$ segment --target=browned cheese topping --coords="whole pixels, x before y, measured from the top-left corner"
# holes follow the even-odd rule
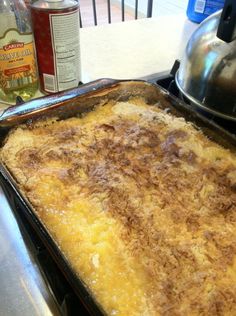
[[[32,204],[36,212],[74,269],[87,285],[108,315],[179,315],[202,315],[206,316],[227,315],[236,315],[236,159],[234,154],[209,140],[191,124],[181,118],[177,118],[153,106],[146,105],[142,99],[137,98],[127,102],[109,103],[80,118],[73,118],[62,121],[52,121],[30,127],[20,126],[10,134],[1,152],[1,158],[17,180],[24,194]]]

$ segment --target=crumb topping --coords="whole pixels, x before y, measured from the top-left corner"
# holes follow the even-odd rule
[[[119,315],[234,315],[236,307],[236,158],[232,153],[209,140],[192,125],[142,101],[131,101],[103,105],[82,118],[73,118],[29,130],[18,128],[11,134],[1,152],[2,159],[21,185],[23,191],[34,206],[37,213],[68,257],[76,271],[83,277],[99,302],[110,315],[114,312]],[[122,287],[130,289],[129,301],[122,301]],[[75,247],[67,246],[71,241],[77,247],[82,259],[78,259]],[[115,291],[113,296],[109,294],[109,280]],[[105,268],[110,272],[106,280],[102,275]],[[104,219],[101,231],[97,232],[97,225]],[[100,243],[109,250],[102,252]],[[123,283],[119,286],[117,279],[119,275]],[[83,237],[93,241],[89,243],[84,242]],[[125,281],[125,275],[130,275],[130,280]],[[24,137],[30,138],[30,142],[24,142]],[[113,263],[118,269],[113,271]],[[110,263],[109,254],[113,256]]]

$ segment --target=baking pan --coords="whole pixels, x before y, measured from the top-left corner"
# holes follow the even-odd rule
[[[62,119],[74,116],[86,112],[91,111],[96,105],[106,103],[109,99],[124,101],[133,96],[140,96],[145,98],[148,103],[155,104],[163,109],[172,113],[177,116],[182,116],[188,121],[193,122],[196,127],[200,129],[211,139],[234,152],[236,152],[236,137],[221,128],[212,122],[192,110],[186,105],[171,95],[159,86],[142,81],[121,81],[110,79],[101,79],[82,86],[78,88],[53,95],[33,100],[19,106],[10,108],[3,113],[0,117],[0,146],[3,144],[5,136],[12,128],[20,123],[30,124],[35,121],[50,117],[58,117]],[[4,165],[0,162],[0,181],[14,210],[14,199],[20,207],[22,211],[52,256],[91,315],[106,315],[101,306],[97,303],[92,294],[80,278],[75,273],[68,262],[47,230],[38,218],[29,202],[21,193],[16,182]]]

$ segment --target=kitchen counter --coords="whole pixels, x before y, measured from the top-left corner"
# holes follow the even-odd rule
[[[197,25],[190,22],[182,15],[176,16],[166,16],[150,19],[146,19],[81,29],[80,35],[81,39],[82,81],[86,82],[100,78],[108,77],[118,79],[137,78],[168,70],[172,67],[174,60],[180,58],[188,40]],[[58,309],[42,277],[29,245],[25,241],[3,193],[0,188],[0,281],[1,285],[0,296],[0,315],[8,316],[17,315],[59,315]],[[2,109],[6,106],[2,105]]]
[[[100,26],[93,28],[85,28],[81,30],[81,49],[82,71],[82,81],[86,82],[100,78],[129,79],[135,79],[159,72],[165,71],[171,69],[175,59],[180,59],[185,48],[188,40],[193,32],[196,28],[197,24],[191,22],[183,15],[178,15],[174,16],[166,16],[149,19],[143,19],[122,23]]]

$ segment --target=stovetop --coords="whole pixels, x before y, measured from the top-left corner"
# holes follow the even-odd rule
[[[189,105],[189,107],[193,107],[193,106],[186,97],[183,96],[179,90],[175,82],[175,75],[180,65],[180,61],[176,60],[170,72],[166,72],[159,74],[158,73],[144,78],[146,80],[150,82],[155,83],[159,85],[168,91],[176,97],[182,100],[185,104]],[[201,109],[195,107],[194,109],[202,115],[206,117],[209,121],[212,121],[222,127],[229,132],[233,134],[236,134],[236,125],[234,121],[230,121],[214,115]]]

